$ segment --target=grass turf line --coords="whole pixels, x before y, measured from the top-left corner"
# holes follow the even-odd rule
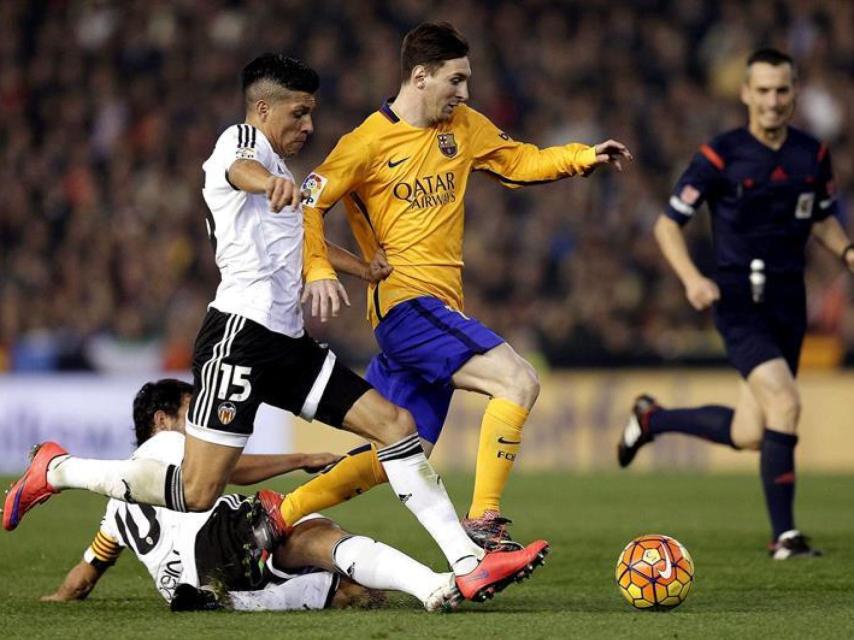
[[[31,513],[15,533],[0,532],[0,612],[5,638],[182,638],[257,638],[259,634],[311,638],[514,638],[705,638],[731,637],[818,638],[850,637],[854,622],[851,574],[854,569],[854,512],[850,508],[854,476],[806,476],[798,480],[798,523],[828,555],[824,558],[772,563],[763,550],[769,535],[758,478],[747,476],[679,475],[515,475],[504,499],[504,511],[516,521],[511,530],[517,539],[548,538],[554,551],[530,581],[513,586],[486,605],[467,604],[453,615],[428,615],[408,596],[392,595],[388,610],[236,614],[170,614],[143,567],[127,551],[86,602],[66,604],[39,603],[38,596],[52,592],[76,562],[98,527],[105,499],[78,492],[63,493]],[[619,552],[628,540],[643,533],[664,533],[678,538],[692,553],[697,569],[696,587],[684,605],[669,613],[636,612],[623,601],[614,584],[613,571]],[[445,570],[442,555],[386,486],[328,512],[347,529],[391,543],[438,570]],[[445,479],[458,510],[466,508],[472,479],[453,475]],[[270,483],[283,490],[295,481]]]

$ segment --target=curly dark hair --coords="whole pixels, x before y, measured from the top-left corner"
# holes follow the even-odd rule
[[[185,396],[192,395],[193,391],[192,385],[180,380],[170,378],[166,378],[153,382],[148,382],[142,386],[135,396],[133,403],[133,410],[134,430],[138,447],[153,435],[155,413],[160,410],[164,411],[169,417],[175,418],[178,414]]]

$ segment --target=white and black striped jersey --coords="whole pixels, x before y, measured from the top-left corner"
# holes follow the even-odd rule
[[[226,129],[217,141],[214,151],[204,164],[205,180],[203,195],[210,211],[207,221],[209,234],[214,246],[216,263],[221,273],[221,282],[211,306],[223,312],[245,316],[270,330],[292,337],[300,337],[304,330],[300,299],[302,283],[303,214],[300,205],[296,208],[286,207],[279,213],[270,212],[268,200],[264,194],[251,194],[237,189],[229,182],[227,173],[234,160],[245,159],[258,161],[272,174],[293,180],[293,176],[261,131],[248,124],[237,124]]]
[[[167,601],[171,601],[174,590],[179,583],[186,583],[199,586],[196,564],[196,537],[214,509],[225,500],[236,510],[242,498],[235,495],[225,495],[219,499],[210,511],[195,513],[183,513],[141,504],[131,504],[110,498],[98,534],[84,554],[84,560],[92,564],[101,563],[107,565],[112,564],[124,548],[130,549],[145,566],[152,577],[158,590]],[[183,459],[184,435],[178,432],[159,432],[134,451],[133,458],[150,458],[169,464],[180,465]]]

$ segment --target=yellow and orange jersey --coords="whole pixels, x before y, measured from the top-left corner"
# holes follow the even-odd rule
[[[349,223],[364,257],[368,261],[381,246],[394,270],[386,280],[369,287],[368,315],[373,327],[397,303],[421,296],[434,296],[457,310],[463,310],[462,281],[463,199],[471,170],[484,171],[510,188],[551,181],[581,173],[595,163],[594,148],[576,143],[544,149],[512,140],[486,117],[464,104],[456,108],[450,120],[430,127],[417,128],[398,118],[387,103],[351,132],[342,137],[324,162],[304,182],[305,231],[304,274],[307,282],[336,276],[327,258],[322,215],[337,202],[343,199]]]

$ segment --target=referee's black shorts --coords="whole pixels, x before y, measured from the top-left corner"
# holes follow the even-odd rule
[[[258,407],[262,402],[291,412],[308,420],[316,419],[335,427],[340,427],[348,411],[363,394],[372,388],[370,384],[336,360],[335,354],[305,334],[298,339],[274,332],[259,324],[242,316],[224,313],[212,308],[207,313],[195,343],[193,363],[194,393],[189,408],[186,431],[190,435],[213,443],[242,448],[251,434]]]
[[[806,329],[806,296],[803,276],[796,274],[783,276],[772,274],[768,275],[761,302],[754,302],[747,274],[723,274],[716,277],[722,296],[714,308],[715,324],[725,343],[729,359],[745,380],[757,366],[774,359],[782,358],[786,361],[793,376],[797,375],[801,349]]]

